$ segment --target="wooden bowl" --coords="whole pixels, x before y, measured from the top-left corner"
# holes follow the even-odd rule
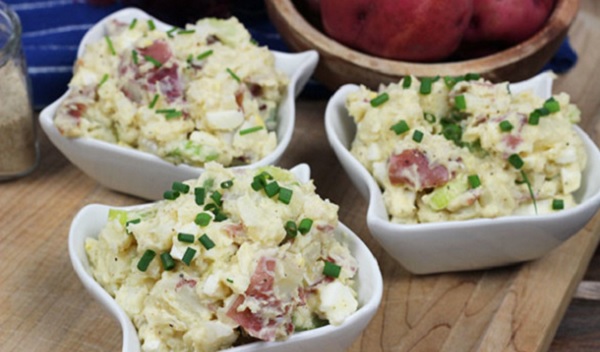
[[[314,49],[320,53],[319,63],[314,76],[328,88],[334,90],[347,83],[363,84],[375,90],[382,83],[398,82],[403,76],[410,74],[421,77],[441,75],[463,75],[467,73],[477,73],[494,82],[507,81],[514,82],[524,80],[537,74],[556,52],[563,41],[578,11],[579,0],[557,0],[555,8],[544,27],[529,39],[502,51],[476,59],[439,63],[418,63],[392,60],[377,57],[354,50],[337,42],[323,33],[310,23],[294,4],[292,0],[266,0],[266,7],[271,20],[291,50],[300,51]]]

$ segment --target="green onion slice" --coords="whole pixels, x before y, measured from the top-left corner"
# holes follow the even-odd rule
[[[389,96],[388,93],[384,92],[385,93],[382,93],[377,96],[370,101],[370,105],[373,107],[377,107],[381,105],[389,100]]]
[[[220,184],[221,188],[226,189],[228,189],[232,187],[233,185],[233,180],[228,180],[226,181],[225,181]]]
[[[136,26],[137,22],[137,18],[134,18],[130,24],[129,29],[131,30]]]
[[[215,244],[210,238],[207,234],[203,234],[199,239],[200,243],[205,247],[205,249],[209,250],[214,247],[215,247]]]
[[[147,21],[148,26],[151,31],[155,29],[156,29],[156,27],[154,21],[150,19],[150,20]]]
[[[518,154],[513,154],[508,157],[508,161],[511,165],[517,169],[521,169],[524,164],[523,160],[521,158]]]
[[[467,106],[466,104],[466,100],[464,95],[458,95],[454,97],[455,105],[456,108],[461,111],[466,110]]]
[[[419,143],[422,141],[424,134],[419,130],[415,130],[413,133],[412,139],[416,142]]]
[[[172,186],[172,190],[185,194],[189,192],[190,188],[190,186],[182,182],[173,182]]]
[[[472,190],[480,186],[481,184],[481,182],[479,177],[477,174],[473,174],[468,176],[468,182]]]
[[[533,190],[530,182],[526,174],[523,170],[521,170],[521,174],[525,183],[526,183],[531,198],[534,206],[535,211],[536,215],[538,213],[537,204]]]
[[[564,201],[561,199],[553,199],[552,204],[552,209],[555,210],[560,210],[564,209]]]
[[[339,277],[341,270],[341,266],[338,265],[334,263],[327,261],[325,261],[324,269],[323,270],[323,274],[330,277],[337,278]]]
[[[291,220],[288,220],[284,226],[285,231],[287,236],[293,238],[297,236],[297,232],[298,232],[297,226],[295,222]]]
[[[193,248],[189,247],[188,246],[182,258],[182,261],[188,266],[190,265],[197,251]]]
[[[403,89],[407,89],[411,87],[412,83],[412,76],[405,76],[403,79],[402,85]]]
[[[481,76],[480,74],[474,73],[467,73],[465,76],[465,80],[468,81],[475,80],[479,80]]]
[[[173,33],[179,29],[176,27],[174,27],[172,28],[165,33],[171,38],[173,38]]]
[[[432,124],[436,122],[436,116],[433,114],[428,112],[424,112],[423,116],[426,121]]]
[[[272,181],[274,182],[269,183],[264,187],[265,193],[266,193],[268,197],[272,197],[276,195],[280,190],[280,187],[276,181]]]
[[[181,242],[192,243],[195,241],[195,237],[193,234],[183,233],[178,233],[177,235],[177,239]]]
[[[423,95],[427,95],[431,93],[433,83],[437,81],[439,78],[439,76],[438,76],[431,78],[427,77],[423,77],[421,80],[421,84],[420,86],[419,93]]]
[[[101,80],[98,85],[98,89],[99,88],[108,80],[109,76],[108,74],[104,74]]]
[[[218,207],[222,206],[222,195],[220,192],[216,191],[214,191],[210,196],[210,197]]]
[[[553,98],[555,97],[550,97],[552,98],[547,99],[544,104],[543,107],[547,109],[550,113],[554,113],[560,111],[560,104]]]
[[[105,39],[107,43],[109,50],[112,55],[116,55],[116,52],[113,45],[112,41],[109,36],[105,36]]]
[[[298,231],[303,235],[307,234],[310,230],[312,226],[313,222],[313,220],[309,218],[305,218],[301,220],[298,227]]]
[[[177,199],[180,195],[180,193],[176,191],[172,190],[168,190],[163,193],[163,198],[167,200],[173,200]]]
[[[138,53],[135,49],[133,50],[132,51],[132,60],[135,65],[138,65],[139,62]]]
[[[205,212],[203,212],[198,214],[197,214],[195,219],[194,222],[198,225],[203,227],[207,226],[210,222],[212,218],[210,214]]]
[[[134,219],[127,221],[126,221],[125,225],[125,229],[127,234],[131,234],[131,233],[128,228],[130,224],[137,224],[141,222],[141,219],[139,218],[135,219]]]
[[[512,130],[513,129],[513,125],[507,120],[505,120],[499,123],[500,130],[504,132],[508,132]]]
[[[172,119],[180,117],[184,114],[183,113],[182,111],[173,111],[165,114],[165,119],[169,120]]]
[[[138,262],[137,267],[139,271],[145,272],[153,259],[156,255],[156,254],[153,250],[147,249],[144,253]]]
[[[279,191],[278,200],[283,203],[285,204],[289,204],[291,200],[293,193],[294,192],[290,189],[282,187],[280,187]]]
[[[528,124],[531,125],[538,125],[541,115],[538,109],[537,109],[530,113],[528,120]]]
[[[195,33],[195,29],[188,29],[184,30],[180,30],[176,33],[180,34],[184,34],[183,35],[187,34],[191,34]]]
[[[220,222],[224,221],[228,219],[227,215],[220,211],[218,211],[215,215],[214,221],[216,222]]]
[[[263,129],[263,127],[261,126],[256,126],[241,130],[239,132],[240,135],[246,135],[251,133],[256,132]]]
[[[410,130],[410,129],[406,121],[404,120],[400,120],[399,122],[393,125],[392,125],[390,129],[392,130],[398,135],[402,134]]]
[[[163,252],[160,256],[161,261],[163,265],[164,270],[168,270],[167,271],[171,270],[175,267],[175,263],[172,257],[169,253],[170,252]]]
[[[203,205],[205,200],[205,194],[206,196],[205,188],[201,187],[196,187],[194,190],[195,197],[195,201],[197,205]]]

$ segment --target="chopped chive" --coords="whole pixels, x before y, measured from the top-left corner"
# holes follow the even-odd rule
[[[173,200],[177,199],[180,195],[180,193],[176,191],[172,190],[168,190],[163,193],[163,198],[167,200]]]
[[[215,214],[219,211],[219,207],[217,204],[213,203],[207,203],[203,208],[203,210],[209,211]]]
[[[445,84],[448,89],[452,89],[458,82],[464,79],[464,77],[445,76],[443,79]]]
[[[188,246],[182,258],[182,262],[183,262],[188,266],[190,265],[197,251],[193,248],[189,247]]]
[[[432,124],[436,122],[436,116],[433,114],[428,112],[424,112],[424,119],[428,122]]]
[[[156,29],[156,27],[154,21],[150,19],[150,20],[147,21],[148,26],[151,31]]]
[[[213,54],[213,50],[208,50],[200,54],[195,58],[198,60],[202,60]]]
[[[138,53],[135,49],[133,50],[132,51],[132,60],[135,65],[138,65],[139,62]]]
[[[523,160],[521,158],[518,154],[513,154],[508,157],[508,161],[511,165],[517,169],[521,169],[521,168],[524,164]]]
[[[551,113],[550,112],[546,107],[541,107],[543,108],[539,108],[534,111],[537,111],[540,115],[541,116],[547,116]]]
[[[240,135],[244,135],[259,131],[260,130],[264,128],[261,126],[255,126],[246,129],[240,130],[239,133]]]
[[[214,247],[215,247],[215,244],[210,238],[207,234],[203,234],[199,239],[200,243],[205,247],[205,249],[209,250]]]
[[[398,135],[402,134],[410,130],[410,129],[406,121],[404,120],[400,120],[399,122],[393,125],[392,125],[390,129],[392,130]]]
[[[179,29],[176,27],[174,27],[172,28],[165,33],[171,38],[173,38],[173,33]]]
[[[130,24],[129,29],[131,30],[136,26],[137,22],[137,18],[134,18]]]
[[[177,239],[181,242],[192,243],[195,241],[195,237],[193,234],[183,233],[178,233],[177,235]]]
[[[456,95],[454,99],[456,108],[459,110],[466,110],[467,106],[466,104],[466,100],[464,95]]]
[[[193,59],[193,54],[189,54],[187,58],[186,57],[186,62],[191,63]]]
[[[419,143],[422,141],[424,134],[419,130],[415,130],[413,133],[412,139],[416,142]]]
[[[465,76],[465,80],[468,81],[475,80],[479,80],[481,76],[479,75],[481,74],[473,73],[467,73]]]
[[[385,92],[380,94],[374,98],[370,100],[370,105],[373,107],[377,107],[381,105],[389,100],[389,96],[388,93]]]
[[[158,68],[162,66],[162,63],[151,56],[147,55],[143,55],[144,59],[149,62],[153,64],[156,68]]]
[[[277,182],[275,181],[273,181],[265,186],[264,189],[268,197],[272,197],[277,194],[280,190],[280,188]]]
[[[153,109],[158,101],[159,97],[159,94],[155,94],[150,104],[149,103],[149,108],[152,109]]]
[[[225,280],[230,283],[233,283],[234,281],[232,279],[228,278]]]
[[[128,228],[130,224],[137,224],[141,222],[141,219],[139,218],[135,219],[133,219],[126,222],[125,225],[125,229],[127,234],[131,234],[131,233]]]
[[[165,114],[165,119],[169,120],[172,119],[180,117],[184,114],[183,113],[182,111],[173,111]]]
[[[172,186],[172,190],[185,194],[189,192],[190,188],[190,186],[184,183],[180,182],[173,182]]]
[[[171,112],[175,112],[178,110],[172,109],[159,109],[155,111],[157,112],[156,113],[162,114],[173,113]]]
[[[214,191],[210,196],[210,197],[214,202],[216,205],[221,206],[222,206],[222,196],[220,192],[216,191]]]
[[[539,124],[540,116],[541,116],[538,110],[537,109],[530,113],[528,120],[528,124],[531,125],[537,125]]]
[[[474,189],[480,186],[481,184],[481,182],[479,177],[477,174],[473,174],[468,176],[468,182],[471,188]]]
[[[196,187],[194,190],[195,197],[195,201],[197,205],[203,205],[205,200],[205,196],[206,192],[205,193],[205,188],[201,187]]]
[[[116,55],[116,52],[113,45],[112,41],[109,36],[105,36],[105,39],[107,43],[109,50],[112,55]]]
[[[267,180],[273,179],[273,177],[269,174],[264,171],[259,174],[255,176],[254,177],[251,186],[255,191],[258,191],[264,188],[267,184]]]
[[[184,30],[180,30],[176,33],[180,34],[184,34],[183,35],[187,34],[191,34],[195,33],[195,29],[188,29]]]
[[[543,107],[547,109],[550,113],[554,113],[560,111],[560,104],[553,98],[555,97],[550,97],[552,98],[547,99],[544,104]]]
[[[508,132],[512,130],[513,129],[513,125],[507,120],[503,120],[505,121],[500,122],[499,126],[502,132]]]
[[[160,256],[161,261],[163,265],[164,270],[168,271],[173,269],[175,267],[175,263],[172,257],[169,253],[170,252],[163,252]]]
[[[198,225],[203,227],[207,226],[210,222],[212,218],[211,215],[205,212],[203,212],[198,214],[197,214],[195,219],[194,222]]]
[[[285,223],[284,227],[287,236],[293,238],[297,236],[297,226],[295,222],[291,220],[290,220]]]
[[[405,76],[403,80],[402,85],[403,89],[407,89],[411,87],[412,83],[412,76]]]
[[[282,187],[280,187],[279,191],[278,200],[283,203],[285,204],[289,204],[291,200],[293,193],[294,192],[290,189]]]
[[[99,83],[97,88],[99,89],[104,83],[108,80],[109,76],[108,74],[104,74],[100,82]]]
[[[230,68],[226,68],[226,70],[234,80],[236,80],[239,84],[241,81],[241,80]]]
[[[521,170],[521,174],[523,178],[524,183],[526,183],[528,190],[534,206],[535,211],[536,215],[538,213],[537,204],[534,193],[532,187],[532,186],[526,174],[523,170]]]
[[[232,187],[233,185],[233,180],[228,180],[226,181],[225,181],[220,184],[221,188],[226,189],[228,189]]]
[[[437,76],[432,78],[426,77],[425,77],[421,79],[421,83],[419,91],[419,93],[423,95],[427,95],[431,93],[433,83],[437,81],[439,78],[439,76]]]
[[[227,215],[220,211],[218,211],[215,215],[214,221],[217,222],[221,222],[228,219]]]
[[[334,263],[325,260],[324,265],[323,274],[330,277],[337,278],[339,277],[341,270],[341,266],[338,265]]]
[[[299,224],[298,229],[299,232],[304,235],[308,233],[310,230],[312,226],[313,222],[313,220],[309,218],[305,218],[301,220]]]
[[[153,250],[147,249],[144,253],[138,262],[137,267],[139,271],[145,272],[156,254]]]
[[[552,204],[552,209],[555,210],[560,210],[564,209],[564,201],[561,199],[553,199]]]

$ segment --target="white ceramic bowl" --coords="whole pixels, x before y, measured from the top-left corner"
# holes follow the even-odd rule
[[[162,191],[169,188],[173,181],[197,178],[204,169],[183,164],[175,165],[149,153],[90,138],[67,138],[60,134],[53,122],[56,111],[62,100],[67,96],[66,92],[62,97],[44,109],[40,114],[41,127],[55,146],[74,164],[89,176],[108,188],[143,198],[155,200],[162,198]],[[295,122],[295,99],[311,76],[318,61],[318,54],[314,51],[292,54],[283,53],[274,51],[276,67],[284,72],[290,79],[287,92],[278,109],[277,146],[274,151],[256,163],[238,167],[259,166],[277,163],[291,140]],[[128,23],[134,18],[143,19],[152,19],[160,30],[167,30],[173,27],[161,22],[137,8],[127,8],[114,13],[101,20],[86,33],[79,46],[78,57],[82,55],[87,44],[103,39],[107,22],[115,18]]]
[[[576,207],[552,214],[533,216],[511,216],[492,219],[478,219],[463,221],[417,224],[399,224],[390,222],[382,197],[382,192],[373,177],[349,152],[357,128],[344,105],[348,94],[359,89],[357,85],[345,85],[334,94],[328,103],[325,116],[325,126],[329,142],[348,175],[365,198],[369,200],[367,223],[371,233],[389,254],[408,270],[414,273],[421,274],[489,268],[539,258],[582,229],[600,207],[600,152],[592,140],[576,125],[576,130],[583,140],[588,156],[588,164],[583,173],[582,187],[576,192],[575,197],[578,203]],[[515,92],[530,89],[543,98],[551,96],[553,78],[550,73],[543,73],[529,80],[511,85],[511,91]]]
[[[344,225],[340,223],[336,232],[336,238],[347,245],[358,262],[357,285],[359,308],[339,326],[330,325],[312,330],[296,333],[286,340],[278,342],[256,342],[227,350],[241,352],[254,351],[279,351],[283,352],[302,351],[345,351],[366,327],[376,312],[381,301],[383,286],[381,273],[377,262],[368,248],[359,237]],[[123,333],[123,352],[132,352],[140,350],[140,345],[135,328],[129,318],[116,302],[93,278],[84,246],[85,240],[90,237],[96,238],[106,223],[109,209],[116,208],[104,205],[92,204],[81,209],[75,217],[71,225],[68,242],[70,258],[75,271],[85,287],[120,323]],[[310,170],[307,164],[300,164],[291,170],[301,182],[307,182],[310,178]],[[130,209],[135,207],[126,207],[120,209]],[[135,206],[141,207],[146,205]]]

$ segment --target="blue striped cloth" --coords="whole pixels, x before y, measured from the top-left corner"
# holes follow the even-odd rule
[[[67,90],[67,85],[72,75],[72,69],[79,42],[87,30],[102,18],[123,7],[121,0],[112,5],[98,6],[88,5],[85,0],[3,0],[15,10],[21,20],[23,31],[22,40],[32,82],[34,106],[39,109],[54,101]],[[289,51],[274,27],[269,21],[262,0],[238,0],[238,5],[232,11],[248,29],[252,36],[262,45],[266,45],[271,49],[281,51]],[[576,63],[577,57],[567,40],[546,67],[560,73],[565,72]],[[326,97],[331,93],[319,84],[312,80],[303,92],[304,96],[320,98]],[[122,1],[135,5],[136,0]]]

